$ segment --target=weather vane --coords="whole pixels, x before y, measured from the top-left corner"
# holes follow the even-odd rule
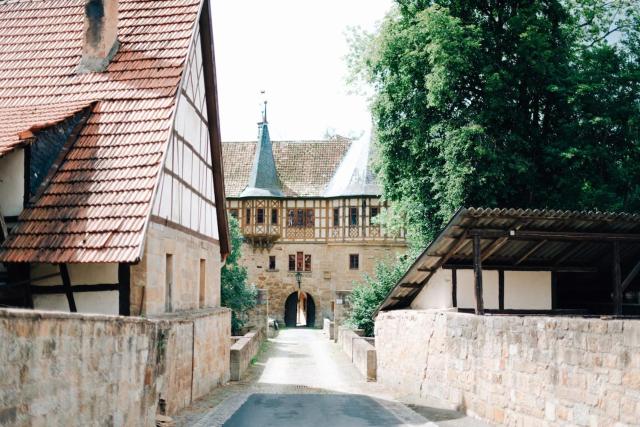
[[[264,105],[263,112],[262,116],[263,114],[262,120],[263,118],[263,123],[267,123],[267,107],[266,92],[265,90],[261,90],[261,95],[263,95],[264,99],[263,103]]]

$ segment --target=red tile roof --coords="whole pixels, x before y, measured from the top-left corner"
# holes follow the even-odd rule
[[[272,141],[274,160],[285,197],[322,197],[326,188],[352,143],[350,139],[340,138],[336,140],[306,141]],[[223,156],[225,180],[225,193],[228,198],[234,198],[239,196],[247,185],[249,178],[256,148],[256,142],[223,142]]]
[[[121,46],[105,73],[75,74],[82,52],[84,0],[20,0],[0,3],[0,157],[21,144],[18,133],[57,123],[94,102],[93,112],[51,182],[38,200],[21,214],[18,225],[0,251],[0,262],[134,262],[140,257],[146,222],[152,206],[152,199],[172,123],[176,95],[200,9],[200,0],[120,0],[119,38]]]

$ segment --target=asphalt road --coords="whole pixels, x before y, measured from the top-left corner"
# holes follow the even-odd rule
[[[269,342],[267,350],[260,355],[257,364],[250,368],[248,375],[244,380],[218,389],[175,418],[179,426],[200,427],[224,426],[229,427],[305,427],[309,426],[346,427],[382,426],[475,427],[485,425],[453,411],[426,406],[415,402],[403,402],[378,383],[367,382],[337,345],[332,342],[319,330],[302,328],[281,330],[279,336]]]

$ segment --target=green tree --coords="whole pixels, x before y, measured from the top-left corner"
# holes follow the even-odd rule
[[[231,242],[231,252],[227,257],[226,262],[221,271],[221,298],[222,306],[232,309],[232,329],[233,333],[237,333],[244,325],[246,312],[256,305],[257,291],[255,287],[247,285],[247,272],[246,268],[240,265],[239,261],[242,255],[241,251],[243,240],[237,219],[230,217],[229,222]]]
[[[374,324],[373,313],[379,306],[393,287],[406,271],[414,258],[413,256],[401,255],[395,260],[379,261],[377,262],[373,276],[366,274],[363,277],[363,281],[359,283],[355,283],[351,294],[349,295],[348,300],[350,307],[350,316],[346,323],[351,327],[364,330],[366,336],[372,336],[374,332]]]
[[[390,217],[403,222],[413,243],[421,247],[433,238],[460,205],[578,209],[587,208],[636,211],[640,208],[640,19],[636,0],[516,0],[505,2],[486,0],[396,0],[397,7],[389,14],[376,34],[355,34],[349,63],[354,74],[373,88],[372,106],[379,154],[377,169],[386,198],[392,202]]]

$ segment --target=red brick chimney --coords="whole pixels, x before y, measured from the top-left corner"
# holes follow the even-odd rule
[[[119,46],[118,37],[118,0],[85,0],[85,4],[83,54],[76,71],[80,73],[101,72],[105,71],[110,61],[115,55]]]

